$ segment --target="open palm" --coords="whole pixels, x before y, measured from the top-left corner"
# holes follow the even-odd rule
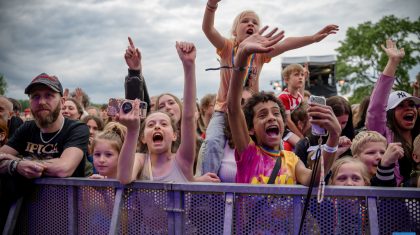
[[[268,26],[266,26],[259,32],[250,36],[243,41],[240,45],[244,51],[248,54],[257,53],[265,53],[270,51],[274,49],[273,46],[274,45],[280,41],[284,36],[284,31],[282,31],[276,34],[277,28],[273,29],[272,31],[265,35],[262,34],[267,30]]]

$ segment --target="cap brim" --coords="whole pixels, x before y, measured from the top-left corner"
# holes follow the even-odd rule
[[[31,84],[27,87],[26,88],[24,92],[25,92],[25,94],[29,95],[31,91],[32,90],[36,87],[40,86],[47,87],[52,90],[56,92],[61,94],[61,91],[55,87],[50,85],[51,84],[47,84],[43,82],[36,82],[38,83],[33,83]]]
[[[413,96],[409,96],[411,97],[407,97],[403,99],[399,102],[391,106],[392,107],[388,107],[386,108],[387,112],[388,110],[396,108],[400,103],[406,100],[413,100],[411,101],[415,102],[416,105],[419,105],[420,103],[420,98]]]

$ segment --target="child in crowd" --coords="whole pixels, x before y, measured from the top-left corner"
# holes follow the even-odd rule
[[[216,95],[214,94],[206,94],[200,101],[200,109],[201,115],[203,119],[204,125],[204,132],[201,137],[203,138],[201,139],[205,139],[205,132],[207,128],[211,118],[214,112],[214,107]]]
[[[228,94],[228,118],[235,147],[235,155],[237,166],[236,183],[248,183],[263,184],[267,183],[276,163],[276,158],[280,157],[281,163],[273,183],[278,184],[298,184],[309,185],[312,173],[293,152],[282,151],[282,136],[285,125],[285,111],[281,102],[271,94],[261,93],[254,94],[246,103],[242,112],[241,105],[242,85],[246,70],[248,56],[254,53],[269,53],[275,50],[274,45],[282,39],[282,34],[274,34],[276,29],[264,36],[260,35],[268,28],[264,27],[260,32],[250,35],[240,43],[234,60],[235,64]],[[325,173],[328,171],[334,159],[340,133],[340,126],[330,107],[312,104],[308,110],[308,114],[312,118],[311,122],[327,129],[329,133],[328,139],[322,151],[322,155],[324,159]],[[318,170],[316,179],[319,180],[320,175]]]
[[[218,173],[223,155],[223,147],[225,143],[225,137],[223,131],[225,123],[224,120],[224,113],[226,112],[227,98],[227,94],[232,73],[232,68],[237,66],[234,62],[234,58],[237,53],[238,45],[246,38],[256,33],[260,30],[260,21],[258,15],[252,11],[242,11],[235,19],[232,28],[232,33],[233,39],[228,39],[222,36],[214,27],[214,19],[219,0],[208,0],[203,19],[202,28],[206,36],[209,40],[217,49],[217,53],[221,58],[220,83],[213,115],[206,132],[206,139],[203,145],[205,149],[203,163],[203,173],[210,172]],[[247,58],[246,73],[240,86],[247,86],[255,93],[259,91],[259,77],[263,64],[269,62],[271,58],[277,56],[286,51],[305,46],[323,40],[327,35],[337,33],[338,26],[334,25],[328,25],[314,35],[301,37],[291,37],[273,46],[273,50],[267,53],[254,54]]]
[[[117,177],[117,168],[119,155],[128,129],[124,126],[116,122],[109,122],[105,127],[103,131],[97,134],[92,144],[92,151],[94,168],[96,169],[97,173],[88,178],[97,179],[110,178],[112,179]]]
[[[351,151],[354,157],[360,159],[367,167],[372,186],[396,186],[396,181],[394,175],[394,167],[396,162],[404,155],[404,151],[400,143],[391,143],[387,145],[386,139],[376,131],[362,131],[353,140],[351,147]]]
[[[291,119],[293,123],[294,123],[296,127],[304,136],[308,135],[311,128],[311,123],[310,125],[309,117],[307,112],[308,106],[306,103],[300,103],[300,105],[295,109],[291,112]],[[284,149],[288,151],[294,151],[294,149],[295,143],[289,142],[290,138],[287,139],[283,138],[284,144]]]
[[[98,132],[102,131],[104,127],[103,121],[102,121],[101,117],[88,115],[83,118],[82,121],[84,123],[88,126],[89,130],[88,155],[87,160],[93,165],[93,155],[92,157],[93,149],[93,142]],[[95,168],[94,165],[92,168],[94,174],[98,173]]]
[[[360,234],[364,234],[368,231],[367,216],[368,216],[365,199],[356,197],[352,198],[340,197],[335,198],[329,198],[328,202],[322,204],[321,210],[329,209],[327,211],[323,211],[323,215],[328,214],[334,218],[333,220],[333,224],[321,225],[323,231],[322,234],[346,234],[351,233]],[[350,156],[344,156],[334,162],[331,168],[332,174],[329,180],[329,185],[338,186],[370,186],[370,177],[366,165],[358,159]],[[333,212],[333,214],[329,214],[329,213]]]
[[[413,142],[413,148],[412,159],[414,163],[414,166],[411,175],[410,173],[411,181],[411,185],[416,185],[416,187],[420,188],[420,135],[418,135]]]
[[[360,159],[347,156],[345,156],[336,160],[333,164],[331,168],[332,174],[328,185],[351,186],[370,186],[370,175],[366,166]]]
[[[147,145],[147,153],[136,153],[136,147],[140,129],[140,121],[138,105],[139,101],[135,100],[133,106],[133,111],[126,114],[121,112],[117,117],[121,123],[127,127],[128,131],[120,155],[118,166],[118,179],[121,183],[126,184],[136,180],[140,174],[139,179],[163,182],[169,181],[182,182],[194,181],[193,172],[193,166],[196,146],[195,145],[196,131],[194,115],[195,111],[196,88],[195,77],[195,64],[196,50],[194,44],[186,42],[176,42],[176,48],[183,65],[185,82],[184,83],[184,101],[182,117],[180,120],[181,124],[181,138],[180,145],[175,154],[171,149],[178,136],[177,131],[177,125],[175,125],[175,113],[170,114],[164,111],[157,111],[150,114],[143,120],[144,129],[140,137],[142,142]],[[167,101],[162,103],[168,104],[171,97],[169,95]]]
[[[286,67],[282,72],[282,76],[287,86],[281,93],[278,98],[281,100],[284,105],[286,112],[287,117],[286,120],[286,125],[289,130],[300,138],[304,138],[304,135],[297,127],[291,118],[291,112],[296,109],[303,100],[303,96],[300,92],[303,87],[304,89],[305,83],[305,69],[299,64],[291,64]]]
[[[416,105],[420,104],[420,98],[412,96],[404,91],[397,91],[391,92],[395,79],[395,73],[399,63],[403,58],[405,53],[403,48],[398,49],[395,42],[391,40],[386,40],[386,46],[381,45],[388,57],[388,62],[383,72],[377,81],[373,90],[367,113],[366,124],[367,129],[376,131],[385,136],[388,143],[399,142],[404,150],[404,156],[396,162],[395,175],[397,178],[397,186],[409,186],[410,174],[413,168],[412,155],[414,138],[420,133],[420,122],[418,112]],[[388,100],[387,105],[384,105],[384,100]]]

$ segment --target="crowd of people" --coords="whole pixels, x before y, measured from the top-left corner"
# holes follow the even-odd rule
[[[118,100],[113,114],[107,104],[100,107],[90,106],[88,92],[79,88],[72,92],[62,87],[58,77],[44,73],[36,76],[23,91],[28,95],[31,115],[20,115],[21,106],[16,100],[0,95],[0,159],[1,189],[38,177],[89,177],[93,179],[118,179],[123,185],[138,180],[162,182],[195,182],[269,184],[295,184],[310,185],[312,171],[316,171],[316,181],[324,181],[331,185],[360,186],[420,187],[420,158],[419,83],[413,84],[415,96],[403,91],[392,91],[398,64],[404,57],[404,49],[397,47],[396,42],[389,40],[381,47],[388,57],[388,62],[377,81],[371,95],[355,108],[344,98],[339,96],[327,97],[325,105],[314,103],[305,87],[310,72],[307,65],[291,64],[284,69],[282,75],[287,87],[276,97],[272,92],[259,91],[259,76],[264,64],[284,52],[319,42],[340,29],[335,25],[328,25],[313,35],[284,38],[284,32],[262,26],[258,15],[252,11],[243,11],[235,18],[229,39],[223,36],[214,28],[215,13],[220,0],[208,0],[205,10],[202,27],[204,33],[220,57],[220,83],[217,94],[207,94],[197,103],[195,68],[196,46],[190,42],[176,42],[175,47],[182,65],[184,75],[183,98],[167,93],[150,95],[142,72],[141,53],[130,37],[124,58],[128,68],[128,74],[125,78],[125,99]],[[318,158],[322,159],[321,164],[314,164]]]

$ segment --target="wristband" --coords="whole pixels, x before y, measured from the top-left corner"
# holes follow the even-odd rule
[[[212,12],[215,12],[218,6],[216,3],[216,6],[210,6],[207,1],[207,4],[206,9],[207,9]]]
[[[334,147],[331,147],[326,144],[323,145],[323,150],[328,153],[333,153],[337,152],[338,148],[338,145]]]
[[[22,160],[13,160],[9,163],[8,172],[9,174],[13,176],[13,174],[14,176],[17,170],[17,167],[18,163]]]
[[[232,67],[232,70],[236,71],[240,71],[243,72],[241,71],[246,71],[247,67]]]

